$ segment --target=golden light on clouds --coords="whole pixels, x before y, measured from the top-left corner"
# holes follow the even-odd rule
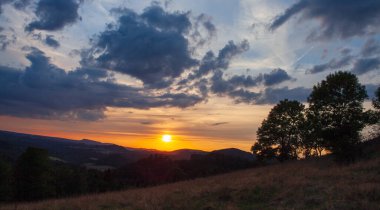
[[[239,148],[248,152],[255,139],[255,134],[258,126],[267,115],[272,106],[236,104],[227,99],[218,98],[214,98],[205,103],[187,109],[169,108],[154,108],[147,110],[108,108],[106,113],[107,118],[94,122],[49,120],[37,119],[24,119],[13,117],[0,117],[0,129],[42,135],[60,137],[79,140],[85,138],[107,143],[112,143],[127,147],[155,149],[169,151],[180,149],[197,149],[209,151],[226,148]],[[163,135],[171,135],[170,143],[163,141]]]

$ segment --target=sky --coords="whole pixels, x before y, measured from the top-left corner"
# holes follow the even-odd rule
[[[256,138],[256,131],[273,106],[281,100],[288,99],[306,102],[313,86],[335,71],[348,71],[357,75],[361,84],[365,85],[369,96],[366,107],[371,106],[369,101],[380,82],[380,1],[376,0],[209,0],[146,1],[137,0],[0,0],[0,129],[19,132],[76,139],[91,139],[128,147],[173,150],[184,148],[210,150],[233,147],[248,151]],[[160,141],[163,134],[172,134],[172,141],[168,143]]]

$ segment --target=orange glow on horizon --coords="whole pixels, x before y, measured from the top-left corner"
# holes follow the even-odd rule
[[[210,151],[227,148],[237,148],[245,151],[249,151],[251,145],[250,142],[234,140],[226,141],[222,139],[213,139],[205,137],[195,136],[171,135],[171,142],[167,143],[162,140],[162,135],[131,135],[114,132],[96,133],[88,132],[90,133],[81,132],[77,133],[54,130],[34,130],[30,129],[24,130],[12,129],[6,129],[9,131],[45,136],[76,140],[89,139],[105,143],[110,143],[126,147],[137,148],[154,149],[164,151],[172,151],[182,149],[193,149],[206,151]]]
[[[194,149],[210,151],[227,148],[237,148],[248,152],[255,140],[255,134],[258,126],[267,115],[272,106],[267,106],[237,105],[225,99],[211,99],[205,104],[200,104],[192,108],[187,109],[165,108],[153,108],[148,110],[144,110],[113,108],[108,108],[106,114],[107,118],[97,121],[81,121],[34,119],[4,116],[0,116],[0,130],[4,130],[30,134],[64,138],[76,140],[89,139],[106,143],[111,143],[125,147],[138,148],[155,149],[165,151],[171,151],[181,149]],[[162,138],[165,134],[171,136],[171,142],[164,142]]]

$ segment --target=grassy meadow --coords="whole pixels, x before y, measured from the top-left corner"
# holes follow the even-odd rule
[[[115,209],[145,209],[150,210],[179,209],[183,210],[206,209],[210,210],[215,209],[312,209],[364,209],[368,210],[380,208],[380,156],[369,159],[361,160],[353,164],[347,165],[338,164],[326,157],[320,159],[295,161],[264,167],[251,169],[210,177],[145,188],[100,194],[89,195],[71,198],[44,201],[33,203],[13,204],[0,207],[3,210],[42,210],[47,209],[62,210],[85,209],[91,210],[100,209],[108,210]]]

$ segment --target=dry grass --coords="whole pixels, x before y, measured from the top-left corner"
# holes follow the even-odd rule
[[[53,209],[57,210],[92,209],[149,209],[153,210],[168,209],[194,210],[199,209],[307,209],[380,209],[380,157],[370,159],[347,166],[338,165],[329,160],[314,160],[291,162],[283,164],[241,171],[228,174],[153,187],[116,192],[72,198],[45,201],[36,203],[12,205],[0,207],[5,210],[34,210]]]

